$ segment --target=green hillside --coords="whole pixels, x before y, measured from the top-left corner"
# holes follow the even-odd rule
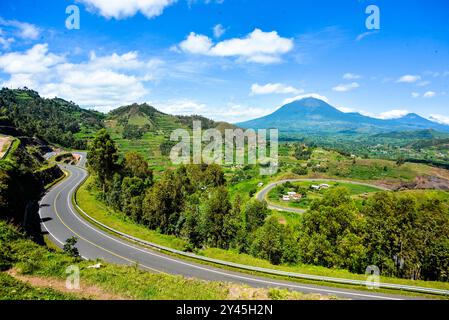
[[[114,110],[109,113],[105,121],[105,125],[112,138],[117,142],[119,149],[123,154],[132,151],[140,153],[157,169],[168,164],[168,153],[173,143],[170,142],[170,134],[177,129],[193,130],[193,121],[200,121],[203,130],[216,128],[222,132],[227,129],[237,128],[231,124],[223,122],[217,122],[199,115],[185,116],[178,116],[166,114],[147,104],[132,104],[134,105],[124,106]]]
[[[103,127],[103,120],[104,116],[100,113],[83,109],[72,102],[69,102],[59,98],[49,99],[42,98],[37,92],[26,88],[11,90],[4,87],[0,92],[0,133],[3,131],[8,134],[11,129],[17,134],[28,136],[35,136],[52,143],[67,147],[82,149],[86,148],[86,135],[91,134]]]

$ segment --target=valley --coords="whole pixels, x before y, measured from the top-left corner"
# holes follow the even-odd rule
[[[20,165],[24,175],[33,176],[43,188],[62,178],[60,168],[65,163],[76,163],[75,150],[86,150],[90,176],[76,191],[76,199],[81,209],[98,222],[131,236],[173,249],[206,257],[255,267],[358,280],[363,279],[366,263],[378,263],[381,267],[383,281],[400,284],[415,284],[425,287],[447,288],[446,236],[449,225],[449,172],[444,168],[447,132],[434,130],[437,126],[413,128],[407,119],[394,123],[393,129],[417,129],[406,135],[395,130],[368,136],[360,129],[357,133],[332,136],[317,130],[310,134],[291,131],[281,132],[279,151],[279,169],[275,175],[265,176],[260,174],[260,165],[173,165],[167,156],[174,144],[170,139],[170,132],[180,128],[191,132],[193,120],[201,121],[203,128],[236,129],[234,125],[210,120],[200,116],[176,116],[163,113],[146,104],[125,106],[107,114],[84,111],[75,105],[59,99],[43,99],[35,92],[24,90],[11,91],[4,89],[0,95],[2,122],[15,129],[15,136],[5,134],[3,141],[14,141],[6,159],[2,160],[2,171],[11,176],[9,165]],[[38,104],[44,113],[56,108],[62,115],[52,118],[41,118],[26,114],[32,104]],[[314,115],[330,108],[318,101],[305,99],[294,104],[295,108],[313,108]],[[26,210],[18,204],[13,209],[4,201],[5,212],[22,225],[22,216],[11,213]],[[400,268],[393,260],[400,246],[411,262]],[[69,133],[62,144],[57,132],[70,124]],[[401,227],[401,211],[411,221],[407,228]],[[399,243],[404,236],[410,239],[410,245],[404,248]],[[366,224],[378,229],[378,234],[370,234],[365,228]],[[378,219],[379,215],[389,221],[388,230]],[[267,191],[261,199],[260,195],[269,185],[283,183]],[[9,178],[2,178],[2,185],[10,186]],[[23,105],[23,112],[12,108],[16,104]],[[54,156],[47,160],[42,156],[52,151]],[[439,229],[427,229],[432,224],[439,224]],[[386,130],[384,125],[376,124],[378,129]],[[32,171],[22,168],[25,162]],[[376,252],[378,246],[387,253]],[[422,266],[417,270],[412,262]],[[424,241],[426,246],[415,246]],[[42,234],[36,234],[42,243]],[[428,230],[425,234],[416,230]],[[33,138],[26,137],[31,131]]]

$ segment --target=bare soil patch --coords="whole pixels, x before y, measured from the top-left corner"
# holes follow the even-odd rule
[[[12,269],[7,272],[7,273],[18,280],[29,284],[34,287],[46,288],[50,288],[60,292],[73,294],[78,295],[85,298],[96,300],[127,300],[127,299],[118,295],[112,294],[98,287],[81,283],[80,284],[80,289],[76,290],[71,290],[66,287],[66,282],[60,279],[34,276],[24,275],[19,274],[16,270]]]

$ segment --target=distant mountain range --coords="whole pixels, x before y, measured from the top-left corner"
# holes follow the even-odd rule
[[[425,130],[430,129],[443,132],[449,132],[449,126],[430,121],[414,113],[408,114],[401,118],[384,120],[365,116],[359,113],[346,113],[342,112],[323,101],[315,98],[305,98],[285,105],[270,115],[260,118],[236,124],[238,126],[243,128],[262,129],[277,128],[283,133],[337,134],[375,134],[396,131],[406,131]]]

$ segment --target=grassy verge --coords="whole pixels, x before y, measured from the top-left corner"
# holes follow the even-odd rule
[[[93,261],[83,261],[38,245],[25,237],[4,222],[0,221],[0,244],[3,250],[0,256],[0,267],[4,270],[14,270],[20,277],[38,279],[40,283],[64,282],[67,276],[66,269],[70,266],[77,266],[80,271],[80,288],[95,287],[111,296],[122,297],[126,299],[193,300],[258,299],[322,299],[322,296],[314,295],[304,295],[286,290],[264,289],[255,289],[244,286],[218,282],[210,282],[163,274],[159,274],[142,271],[136,266],[119,266],[102,262],[99,269],[89,268]],[[73,291],[75,295],[58,292],[52,289],[32,286],[17,279],[4,272],[0,272],[0,299],[47,299],[79,299],[78,291]]]
[[[114,213],[104,207],[104,205],[96,199],[94,191],[89,191],[87,186],[91,180],[88,179],[86,183],[80,187],[77,196],[78,203],[83,210],[98,221],[117,230],[144,240],[175,249],[182,250],[185,244],[183,240],[175,237],[162,235],[148,229],[131,221],[125,220],[121,217],[119,213]],[[198,254],[212,258],[241,264],[291,272],[315,275],[360,280],[366,280],[366,276],[352,273],[346,270],[328,268],[309,265],[288,265],[276,266],[265,260],[255,258],[249,255],[243,254],[230,250],[225,250],[214,248],[203,250]],[[387,277],[381,277],[381,282],[442,289],[449,290],[449,283],[441,282],[419,281]],[[352,286],[348,286],[334,285],[339,287],[346,287],[355,288]],[[381,290],[385,292],[393,293],[393,290]],[[362,291],[365,287],[356,287]],[[333,285],[335,284],[326,283],[326,285]],[[297,281],[305,282],[302,279]]]
[[[50,288],[37,288],[18,280],[11,276],[3,272],[0,272],[0,300],[71,300],[80,299],[76,295],[70,294],[62,293]]]

